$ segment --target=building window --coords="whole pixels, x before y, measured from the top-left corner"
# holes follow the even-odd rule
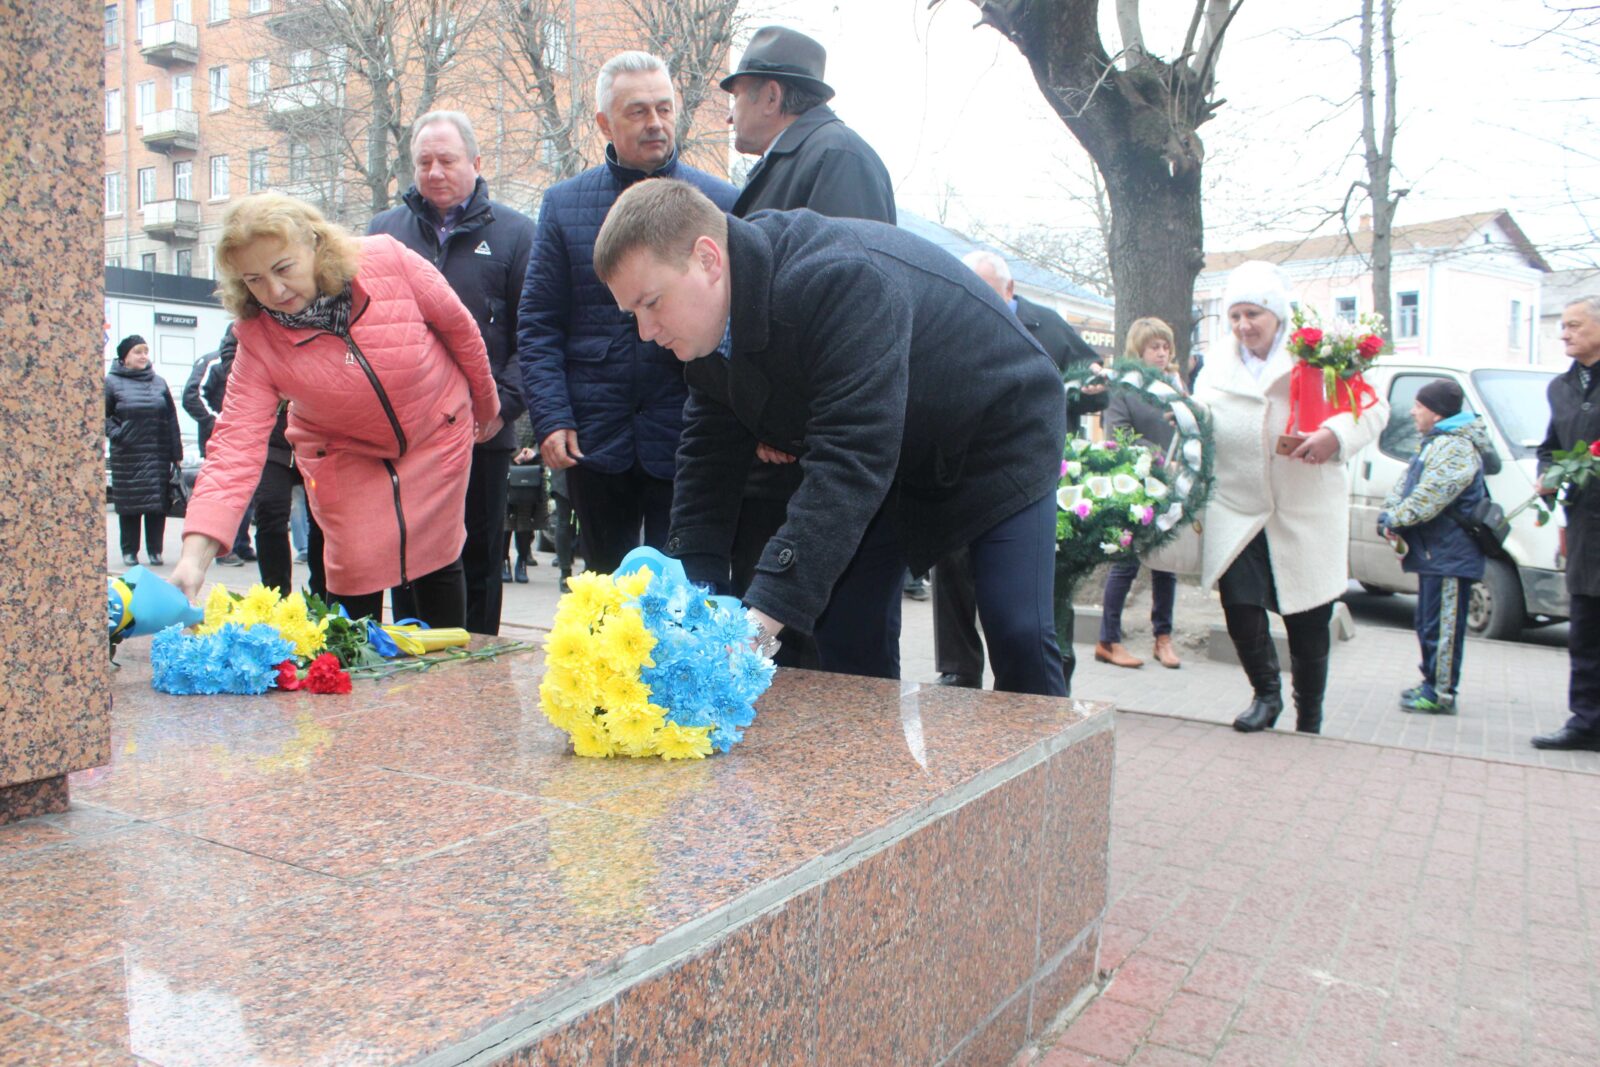
[[[145,29],[155,22],[154,0],[135,0],[136,28],[136,40],[142,41]]]
[[[210,97],[209,108],[212,112],[226,109],[229,105],[230,83],[228,66],[218,66],[209,69],[209,77]]]
[[[105,123],[104,128],[106,132],[115,132],[121,130],[122,118],[121,89],[110,89],[105,92]]]
[[[116,4],[106,5],[104,12],[104,45],[106,49],[116,48],[120,41],[120,6]]]
[[[122,261],[120,256],[107,256],[105,262],[105,266],[111,268],[121,268]]]
[[[268,149],[264,148],[250,149],[249,156],[249,172],[248,176],[249,192],[253,193],[263,191],[268,187],[269,179]]]
[[[556,73],[566,73],[569,60],[567,41],[567,28],[564,22],[557,20],[549,20],[544,23],[541,56],[546,67]]]
[[[156,172],[154,167],[144,167],[137,170],[137,207],[141,210],[156,199]]]
[[[104,214],[109,215],[117,215],[123,212],[123,176],[121,172],[105,174],[104,191]]]
[[[174,259],[174,273],[180,276],[188,277],[192,275],[192,250],[186,249],[175,250]]]
[[[1357,297],[1338,297],[1335,301],[1335,312],[1337,318],[1353,325],[1357,320],[1358,313],[1357,308]]]
[[[172,11],[171,18],[175,21],[186,23],[192,23],[192,7],[191,0],[172,0]]]
[[[230,17],[229,0],[209,0],[208,21],[213,22],[225,21]]]
[[[181,200],[194,200],[192,185],[193,179],[193,161],[180,161],[173,164],[174,198]]]
[[[188,74],[172,75],[171,84],[171,102],[174,109],[186,111],[194,111],[192,97],[192,75]]]
[[[1420,329],[1420,301],[1418,292],[1412,291],[1398,293],[1398,301],[1396,327],[1396,338],[1415,338],[1419,336]]]
[[[155,81],[139,82],[136,87],[135,112],[135,119],[136,125],[142,126],[148,116],[155,112]]]
[[[1511,300],[1510,305],[1509,328],[1509,347],[1520,350],[1523,346],[1523,303],[1519,300]]]
[[[301,84],[310,80],[314,58],[311,49],[294,51],[290,56],[288,65],[289,73],[289,83],[295,85]]]
[[[270,75],[270,60],[265,58],[257,58],[249,61],[248,68],[248,102],[252,105],[258,105],[263,101],[269,89]]]
[[[248,10],[250,14],[258,14],[267,12],[270,8],[270,0],[249,0]]]
[[[146,272],[153,273],[157,271],[156,253],[150,252],[141,254],[140,259],[140,269]]]
[[[229,185],[230,181],[229,160],[227,155],[215,155],[211,157],[210,193],[212,199],[224,199],[230,196]]]
[[[310,158],[308,145],[302,142],[292,142],[289,146],[288,178],[291,183],[302,183],[310,179]]]

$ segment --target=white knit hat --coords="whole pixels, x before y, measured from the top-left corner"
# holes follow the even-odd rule
[[[1228,276],[1223,303],[1224,312],[1238,304],[1252,304],[1264,308],[1276,316],[1281,324],[1288,324],[1291,312],[1288,279],[1279,266],[1267,261],[1253,260],[1240,263]]]

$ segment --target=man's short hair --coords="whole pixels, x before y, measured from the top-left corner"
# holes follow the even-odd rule
[[[1003,257],[994,252],[984,249],[977,249],[966,253],[961,260],[976,273],[980,272],[980,268],[987,268],[1002,283],[1013,281],[1013,276],[1008,263]]]
[[[1562,310],[1575,306],[1582,305],[1590,316],[1600,322],[1600,295],[1587,295],[1575,299],[1568,302]]]
[[[820,93],[783,79],[771,79],[777,82],[781,90],[780,105],[780,113],[784,115],[799,116],[826,102],[830,98]]]
[[[601,67],[596,80],[595,98],[597,111],[609,114],[614,100],[614,81],[619,74],[660,72],[671,76],[665,61],[650,53],[635,50],[620,53],[607,60]]]
[[[429,125],[444,122],[452,124],[457,130],[463,143],[468,161],[476,158],[480,155],[479,146],[469,117],[464,112],[444,110],[435,110],[422,115],[413,123],[410,134],[413,159],[415,158],[415,143],[421,132]]]
[[[663,263],[678,264],[689,257],[698,238],[708,235],[725,248],[727,241],[728,219],[715,204],[694,186],[682,181],[669,179],[651,179],[634,184],[616,200],[598,234],[594,248],[594,268],[601,281],[609,281],[624,260],[635,251],[646,250]]]

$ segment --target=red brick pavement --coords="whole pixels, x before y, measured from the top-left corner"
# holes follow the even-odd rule
[[[1018,1058],[1037,1067],[1119,1064],[1312,1065],[1586,1065],[1600,1064],[1600,776],[1285,734],[1245,736],[1217,726],[1158,716],[1122,713],[1119,717],[1111,864],[1111,899],[1101,947],[1102,993],[1054,1039]]]

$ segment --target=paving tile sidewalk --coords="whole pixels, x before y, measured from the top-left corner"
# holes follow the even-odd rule
[[[1600,776],[1290,735],[1248,735],[1180,718],[1120,713],[1111,859],[1111,899],[1101,951],[1104,992],[1051,1043],[1021,1056],[1038,1067],[1114,1064],[1252,1064],[1271,1065],[1594,1064],[1600,1056]]]

